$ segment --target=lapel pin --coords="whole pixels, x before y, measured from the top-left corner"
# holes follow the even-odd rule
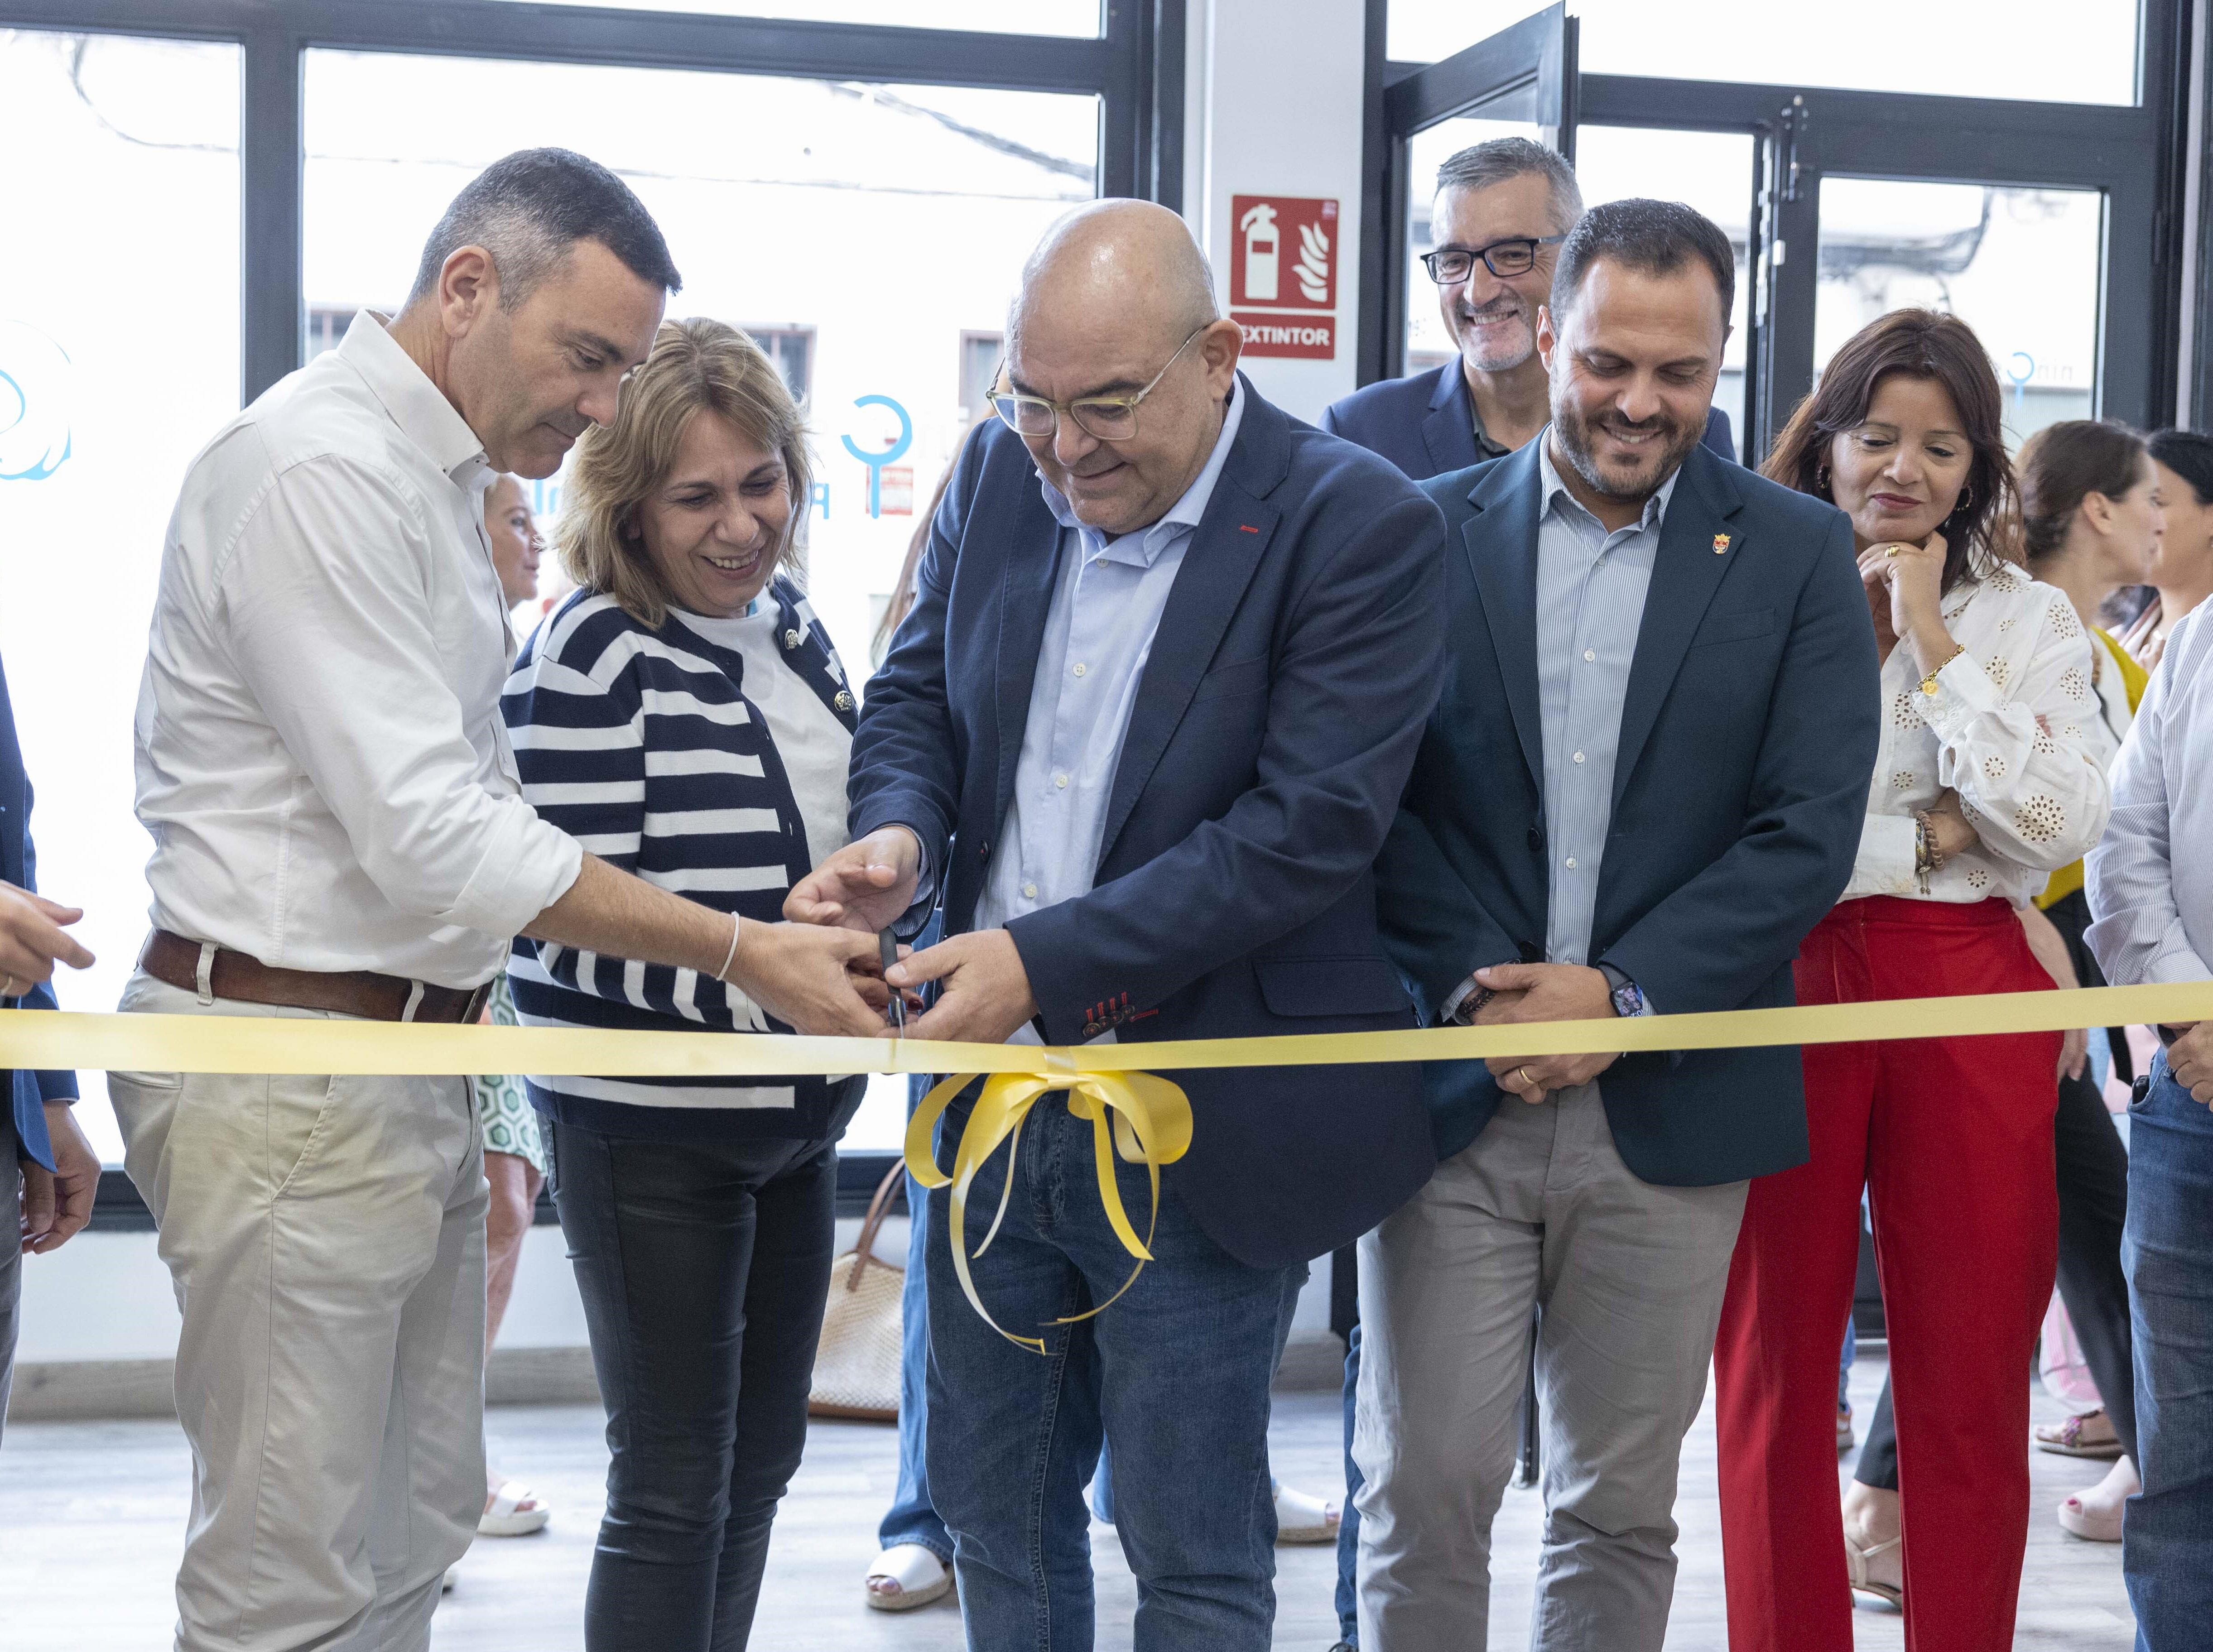
[[[1726,533],[1714,535],[1712,541],[1712,550],[1716,555],[1726,554],[1731,542],[1731,536]]]

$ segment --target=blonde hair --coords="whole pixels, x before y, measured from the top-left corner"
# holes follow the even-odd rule
[[[664,322],[647,361],[624,383],[614,422],[589,429],[576,444],[554,541],[562,565],[582,589],[609,595],[641,623],[657,630],[665,619],[671,598],[644,546],[637,519],[642,504],[667,479],[689,420],[702,411],[717,415],[762,449],[781,454],[793,509],[772,566],[796,579],[803,578],[803,523],[812,497],[812,469],[801,411],[773,363],[743,331],[709,318]]]

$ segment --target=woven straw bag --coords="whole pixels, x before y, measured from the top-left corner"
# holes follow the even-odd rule
[[[854,1248],[834,1259],[808,1399],[811,1416],[891,1422],[897,1419],[902,1358],[902,1298],[905,1270],[877,1259],[871,1252],[891,1199],[905,1173],[903,1161],[895,1161],[875,1191]]]

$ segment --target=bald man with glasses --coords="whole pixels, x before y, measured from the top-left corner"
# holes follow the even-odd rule
[[[933,526],[916,603],[867,695],[853,753],[851,844],[793,891],[787,916],[913,934],[938,906],[948,939],[894,968],[891,978],[936,992],[910,1037],[1067,1043],[1407,1028],[1414,1016],[1375,932],[1371,872],[1438,685],[1442,521],[1434,505],[1375,457],[1288,418],[1236,371],[1241,330],[1218,314],[1205,264],[1180,218],[1155,205],[1119,200],[1082,207],[1050,231],[1026,268],[994,402],[1001,423],[969,444]],[[1104,1439],[1113,1445],[1117,1530],[1138,1585],[1135,1645],[1260,1652],[1271,1643],[1274,1528],[1266,1437],[1271,1370],[1308,1261],[1370,1228],[1429,1178],[1433,1156],[1416,1068],[1357,1067],[1180,1073],[1197,1122],[1190,1152],[1164,1173],[1149,1265],[1097,1319],[1064,1322],[1119,1290],[1132,1266],[1101,1208],[1089,1125],[1051,1095],[971,1190],[972,1277],[982,1300],[1013,1336],[1041,1338],[1046,1357],[1000,1335],[966,1301],[947,1246],[930,1250],[930,1484],[951,1533],[971,1646],[1088,1649],[1094,1612],[1083,1492]],[[1154,1212],[1143,1167],[1118,1163],[1119,1196],[1142,1233]],[[1012,1197],[988,1251],[973,1255],[1009,1174]],[[942,1164],[967,1119],[966,1099],[948,1113]],[[950,1220],[942,1189],[929,1219]]]

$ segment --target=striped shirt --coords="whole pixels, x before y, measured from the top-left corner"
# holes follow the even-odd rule
[[[842,798],[821,799],[820,784],[794,785],[794,772],[843,771],[856,720],[853,696],[826,634],[795,586],[778,575],[747,621],[710,621],[672,612],[657,630],[644,626],[606,595],[579,592],[560,606],[523,648],[501,701],[528,802],[540,816],[616,867],[716,910],[773,924],[791,885],[844,839]],[[531,1101],[556,1121],[616,1135],[669,1140],[823,1137],[854,1082],[809,1077],[712,1080],[530,1076]],[[648,1030],[790,1032],[739,991],[698,972],[518,937],[508,968],[521,1025]]]

